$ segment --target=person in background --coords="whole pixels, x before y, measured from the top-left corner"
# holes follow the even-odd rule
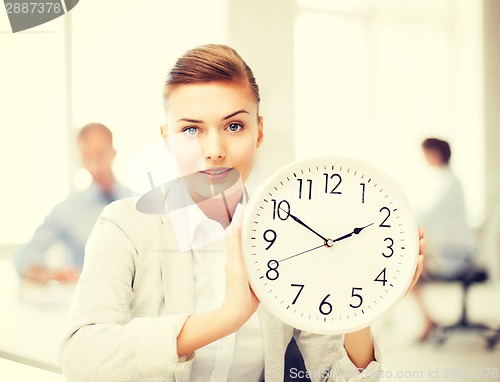
[[[427,179],[426,186],[432,190],[432,198],[424,210],[417,214],[418,224],[425,228],[427,248],[421,282],[429,280],[458,280],[475,264],[476,250],[475,236],[466,219],[466,212],[464,194],[462,186],[450,167],[451,148],[448,142],[435,138],[428,138],[423,141],[422,148],[426,160],[433,170],[431,177]],[[434,326],[420,294],[420,288],[416,287],[414,291],[426,321],[421,340],[427,339]]]
[[[106,205],[115,200],[130,196],[130,192],[123,186],[116,181],[112,169],[112,163],[116,153],[113,147],[112,133],[107,127],[99,123],[89,123],[80,130],[77,137],[77,141],[84,167],[88,170],[92,178],[92,183],[87,189],[81,192],[75,192],[53,208],[44,221],[36,230],[31,240],[19,249],[13,257],[18,274],[23,278],[42,283],[46,283],[53,279],[62,282],[76,282],[83,266],[84,248],[91,231],[98,217]],[[62,243],[66,253],[67,260],[65,265],[56,269],[50,267],[45,256],[49,248],[56,243]]]

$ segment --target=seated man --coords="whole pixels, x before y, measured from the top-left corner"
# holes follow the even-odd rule
[[[35,232],[31,240],[15,253],[14,258],[17,271],[21,277],[37,282],[46,283],[51,280],[56,280],[62,282],[73,282],[77,280],[83,264],[84,250],[85,244],[96,221],[105,206],[114,200],[130,196],[130,191],[116,182],[112,169],[112,162],[116,154],[113,145],[111,131],[104,125],[97,123],[89,123],[80,130],[77,140],[84,166],[92,176],[92,183],[85,191],[73,193],[59,204],[55,206]],[[48,266],[44,255],[49,248],[57,242],[63,243],[67,256],[66,266],[56,269],[52,269]]]

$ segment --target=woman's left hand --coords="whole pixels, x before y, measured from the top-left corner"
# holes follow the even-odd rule
[[[423,265],[424,257],[426,246],[426,241],[424,233],[424,229],[421,227],[418,228],[419,242],[419,252],[417,261],[417,265],[414,276],[406,293],[407,294],[411,291],[417,282],[421,274],[423,269]]]
[[[374,351],[371,333],[371,328],[369,325],[368,327],[352,332],[345,334],[344,341],[344,346],[351,361],[359,368],[366,368],[369,363],[374,359]],[[426,246],[426,240],[424,236],[424,231],[422,227],[418,227],[419,245],[419,251],[415,273],[408,289],[405,295],[409,293],[418,281],[423,269],[423,263]]]
[[[407,295],[411,291],[417,282],[421,275],[424,268],[424,260],[425,248],[426,244],[424,230],[422,227],[418,227],[418,251],[417,268],[415,269],[415,273],[406,293]]]

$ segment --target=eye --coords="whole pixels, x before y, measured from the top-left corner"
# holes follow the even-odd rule
[[[243,127],[241,124],[237,123],[232,123],[228,125],[227,129],[232,132],[237,132],[244,128]]]
[[[198,134],[198,128],[196,127],[188,127],[184,129],[183,128],[183,133],[185,133],[190,136],[194,136]]]

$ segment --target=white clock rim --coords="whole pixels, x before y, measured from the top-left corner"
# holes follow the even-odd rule
[[[245,209],[246,211],[242,225],[241,235],[243,256],[246,267],[250,284],[254,292],[259,299],[261,303],[273,316],[296,329],[313,333],[328,335],[339,335],[348,333],[362,329],[369,326],[377,320],[393,307],[405,296],[412,281],[411,276],[406,280],[396,297],[386,307],[381,313],[364,322],[357,325],[351,325],[348,330],[342,329],[330,329],[324,330],[312,325],[308,326],[303,320],[289,316],[283,319],[283,310],[276,307],[271,300],[265,297],[261,300],[261,295],[266,296],[266,294],[260,292],[260,284],[257,275],[253,272],[248,272],[251,266],[250,243],[250,226],[253,220],[254,211],[260,199],[258,195],[262,196],[275,181],[283,174],[288,172],[296,166],[307,166],[308,163],[314,162],[315,167],[318,163],[327,161],[335,163],[341,162],[342,166],[347,165],[362,167],[382,178],[384,183],[390,185],[392,189],[398,196],[411,218],[411,229],[415,232],[412,243],[407,243],[407,247],[412,248],[411,252],[415,252],[411,269],[416,269],[419,251],[419,247],[418,228],[410,205],[406,197],[397,184],[381,169],[369,163],[356,159],[344,156],[314,156],[312,157],[295,160],[276,171],[270,176],[251,194]]]

